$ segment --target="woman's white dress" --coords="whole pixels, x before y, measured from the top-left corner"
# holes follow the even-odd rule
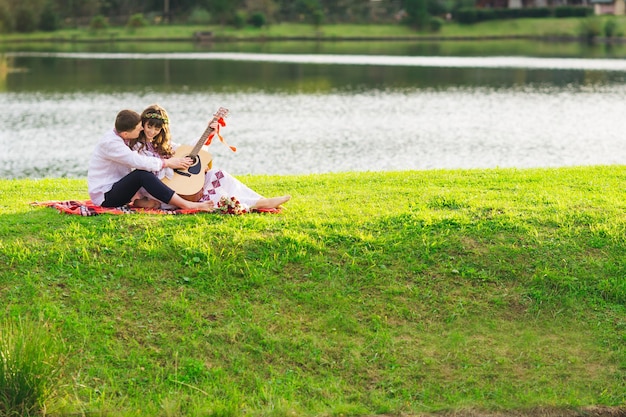
[[[262,196],[235,178],[224,170],[211,168],[206,172],[203,189],[203,194],[199,201],[212,201],[217,208],[218,203],[222,197],[230,198],[235,197],[239,202],[242,207],[246,210],[255,205]],[[174,173],[172,168],[164,168],[153,173],[160,179],[173,177]],[[159,156],[150,143],[142,148],[138,149],[139,153],[150,156]],[[154,199],[152,196],[143,189],[141,189],[139,194]],[[166,209],[176,208],[173,206],[162,202],[161,208]],[[172,145],[174,151],[178,145]]]

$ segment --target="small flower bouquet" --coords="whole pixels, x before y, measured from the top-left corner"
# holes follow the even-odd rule
[[[215,211],[222,214],[230,214],[239,215],[244,214],[248,212],[248,210],[242,206],[240,202],[233,196],[229,198],[225,196],[222,196],[218,203]]]

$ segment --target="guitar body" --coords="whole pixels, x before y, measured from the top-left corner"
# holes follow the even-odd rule
[[[194,147],[188,145],[180,145],[177,149],[173,157],[182,158],[189,156],[194,159],[194,164],[186,170],[175,169],[173,179],[163,178],[163,182],[183,198],[189,201],[198,201],[202,195],[204,184],[206,171],[211,168],[212,160],[212,154],[203,150],[198,151],[196,156],[191,155]]]
[[[206,171],[211,168],[212,162],[212,155],[208,152],[201,149],[209,136],[214,130],[211,126],[212,123],[217,121],[228,114],[228,109],[220,107],[199,139],[195,146],[186,145],[182,145],[177,148],[173,157],[178,158],[191,157],[195,163],[186,170],[174,169],[174,175],[172,179],[164,178],[163,182],[183,198],[190,201],[198,201],[202,197]]]

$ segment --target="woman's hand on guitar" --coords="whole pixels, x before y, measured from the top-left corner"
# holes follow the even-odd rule
[[[175,169],[186,169],[190,167],[193,163],[193,159],[189,157],[185,157],[181,158],[170,158],[165,160],[166,162],[166,167],[172,168]]]

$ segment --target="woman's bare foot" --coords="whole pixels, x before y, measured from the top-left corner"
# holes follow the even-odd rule
[[[253,209],[259,209],[278,208],[283,204],[290,200],[291,196],[289,195],[284,196],[269,198],[263,198],[259,200],[256,204],[251,207]]]
[[[161,202],[157,200],[151,199],[147,197],[141,197],[143,198],[136,199],[132,202],[133,207],[148,209],[159,209],[161,206]]]

